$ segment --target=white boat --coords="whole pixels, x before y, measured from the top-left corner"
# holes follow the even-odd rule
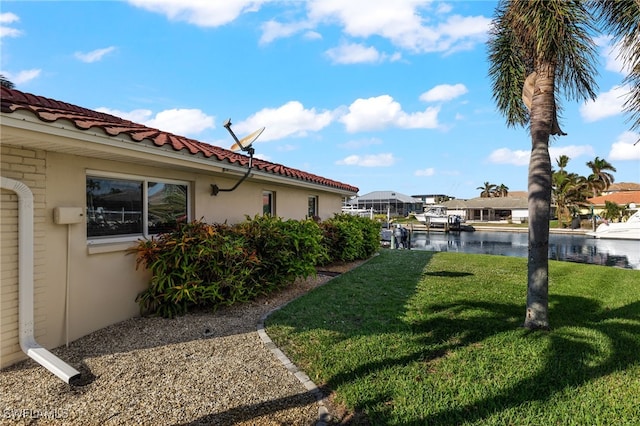
[[[423,213],[417,213],[414,215],[418,221],[426,224],[432,227],[444,227],[448,223],[449,227],[458,228],[463,221],[461,217],[457,215],[448,215],[446,206],[440,205],[429,205],[431,206],[426,206]]]
[[[608,223],[603,223],[598,226],[595,231],[586,233],[587,235],[603,239],[623,239],[640,240],[640,210],[638,210],[624,222]]]

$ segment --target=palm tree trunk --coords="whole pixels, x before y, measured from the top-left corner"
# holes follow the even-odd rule
[[[524,327],[530,329],[549,329],[548,312],[548,273],[549,227],[552,183],[551,162],[548,149],[550,135],[553,131],[556,118],[554,95],[554,64],[548,64],[539,67],[531,110],[531,128],[532,146],[528,178],[529,243],[528,252],[528,280],[525,323]]]

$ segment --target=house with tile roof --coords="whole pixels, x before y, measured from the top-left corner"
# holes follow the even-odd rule
[[[587,203],[591,206],[581,212],[585,214],[593,212],[597,215],[601,215],[605,208],[607,202],[611,202],[623,207],[628,206],[636,206],[636,208],[640,208],[640,190],[624,190],[620,191],[617,191],[587,199]]]
[[[24,358],[18,345],[19,263],[32,264],[34,295],[33,303],[35,336],[43,347],[55,347],[140,313],[134,298],[148,285],[149,273],[135,268],[135,256],[127,255],[127,249],[138,240],[170,228],[178,222],[200,219],[210,223],[235,223],[265,212],[291,220],[314,216],[326,219],[341,211],[343,199],[356,196],[358,187],[268,161],[253,158],[251,172],[236,190],[214,194],[213,186],[229,190],[245,175],[251,159],[246,155],[68,103],[2,87],[0,122],[0,173],[2,177],[0,234],[2,238],[2,267],[0,328],[0,368]],[[28,238],[26,252],[19,245],[18,224],[29,223],[33,238]],[[22,220],[27,209],[33,217]]]

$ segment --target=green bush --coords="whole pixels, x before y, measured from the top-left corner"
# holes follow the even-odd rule
[[[370,257],[378,250],[380,242],[380,234],[381,226],[379,222],[367,218],[346,214],[336,214],[334,217],[320,224],[323,232],[323,243],[329,255],[329,262],[338,261],[347,262]]]
[[[259,264],[253,274],[256,285],[269,290],[281,287],[292,283],[298,277],[307,277],[316,273],[315,265],[323,262],[328,257],[325,248],[321,243],[322,235],[319,225],[311,219],[301,221],[291,220],[285,220],[267,215],[256,216],[251,220],[248,216],[245,222],[238,224],[235,228],[243,238],[250,250],[256,254]]]
[[[226,225],[210,225],[197,221],[180,226],[176,231],[159,235],[149,240],[141,240],[134,249],[137,254],[137,266],[142,264],[153,273],[149,288],[138,295],[137,300],[143,314],[155,314],[166,317],[184,314],[191,307],[200,306],[211,307],[250,299],[258,294],[259,289],[251,285],[251,277],[259,266],[259,261],[254,252],[246,248],[246,243],[242,236]]]
[[[177,230],[140,241],[131,251],[137,254],[137,267],[142,265],[151,271],[152,277],[148,288],[136,297],[142,313],[170,317],[183,314],[195,307],[214,308],[220,305],[246,301],[293,283],[298,278],[316,274],[316,266],[334,261],[352,261],[369,257],[378,249],[380,224],[372,220],[346,215],[337,215],[332,219],[320,224],[310,219],[298,221],[264,215],[249,218],[237,225],[216,224],[212,225],[197,221],[181,225]]]

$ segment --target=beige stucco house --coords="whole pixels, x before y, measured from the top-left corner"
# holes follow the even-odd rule
[[[230,189],[245,174],[249,160],[247,156],[181,136],[175,135],[85,108],[3,87],[1,94],[1,116],[0,174],[2,178],[0,229],[1,240],[0,333],[0,368],[26,358],[20,346],[26,332],[44,348],[56,347],[111,324],[127,319],[140,313],[134,297],[148,285],[148,272],[135,269],[135,256],[125,254],[136,240],[159,232],[178,221],[201,219],[207,222],[238,222],[266,211],[284,218],[302,219],[313,215],[326,219],[341,211],[343,198],[357,195],[357,187],[255,158],[250,176],[233,191],[212,195],[212,185]],[[23,280],[33,284],[32,299],[23,303],[19,295]],[[21,308],[26,311],[25,318],[20,319]]]

